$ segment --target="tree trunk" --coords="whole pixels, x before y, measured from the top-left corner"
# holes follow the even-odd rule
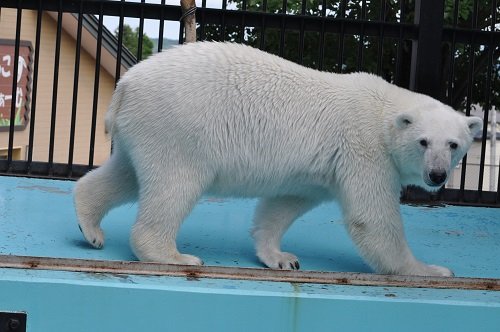
[[[184,24],[185,30],[185,43],[196,42],[196,20],[195,16],[196,4],[195,0],[180,0],[181,7],[183,15],[182,18]]]

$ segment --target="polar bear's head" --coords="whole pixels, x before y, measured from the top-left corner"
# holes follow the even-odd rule
[[[440,103],[432,103],[428,105],[419,105],[415,109],[401,112],[394,118],[390,150],[401,176],[402,185],[415,185],[430,191],[436,191],[446,182],[452,170],[459,162],[467,152],[476,134],[481,130],[483,123],[479,117],[467,117]]]

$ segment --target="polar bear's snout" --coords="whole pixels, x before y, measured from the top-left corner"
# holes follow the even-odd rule
[[[432,170],[428,175],[428,177],[430,181],[429,185],[434,186],[441,186],[447,180],[447,176],[448,176],[446,171],[441,169],[435,169],[437,170]]]

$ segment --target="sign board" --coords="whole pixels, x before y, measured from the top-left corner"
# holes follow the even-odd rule
[[[10,125],[11,113],[11,105],[15,102],[15,117],[14,119],[15,129],[20,130],[24,129],[28,123],[30,106],[31,80],[32,46],[30,41],[20,41],[17,74],[14,73],[15,53],[15,40],[0,39],[0,130],[8,130]],[[17,81],[17,91],[13,93],[12,88],[14,77]]]

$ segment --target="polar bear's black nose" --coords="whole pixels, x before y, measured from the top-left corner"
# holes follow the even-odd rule
[[[447,175],[446,171],[442,171],[438,170],[440,171],[431,171],[429,175],[430,180],[436,185],[440,185],[446,180],[447,176]]]

